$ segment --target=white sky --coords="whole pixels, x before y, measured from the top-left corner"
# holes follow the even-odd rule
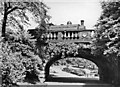
[[[101,1],[99,0],[41,0],[45,3],[46,3],[47,6],[51,8],[50,9],[48,13],[51,17],[52,16],[51,20],[49,21],[51,22],[58,25],[62,24],[66,24],[68,22],[66,21],[71,21],[73,25],[74,24],[79,24],[81,19],[85,20],[85,24],[87,28],[93,28],[93,27],[97,21],[101,13],[101,7],[99,2]]]
[[[100,1],[103,1],[101,0],[40,0],[43,1],[45,3],[46,3],[47,6],[51,8],[48,10],[48,14],[53,17],[51,18],[50,22],[51,22],[57,25],[64,24],[68,23],[67,22],[67,21],[71,21],[73,25],[74,24],[79,24],[80,22],[80,20],[85,20],[85,24],[86,28],[93,28],[93,27],[96,23],[99,17],[100,17],[101,11]],[[32,29],[36,27],[37,25],[36,23],[31,20],[32,25],[27,28],[32,28]]]

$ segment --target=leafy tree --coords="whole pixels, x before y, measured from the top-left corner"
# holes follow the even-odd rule
[[[35,75],[32,78],[32,82],[36,81],[36,78],[39,82],[38,75],[40,72],[40,71],[37,66],[39,66],[42,62],[39,57],[40,56],[36,55],[34,51],[35,51],[35,39],[31,39],[31,37],[29,33],[24,31],[18,31],[14,33],[12,31],[6,34],[9,34],[9,38],[8,38],[9,40],[5,43],[2,42],[1,45],[0,55],[1,55],[0,59],[2,60],[2,70],[3,86],[7,87],[5,86],[7,85],[11,85],[17,82],[21,82],[22,81],[27,80],[29,81],[30,79],[28,75],[28,73],[31,73],[31,75]],[[35,73],[32,73],[33,71]],[[16,36],[17,34],[17,38]]]
[[[2,24],[2,36],[5,37],[6,29],[10,26],[17,28],[21,28],[22,26],[21,27],[21,23],[27,25],[25,24],[30,24],[28,23],[29,19],[29,15],[26,15],[26,11],[30,11],[34,16],[36,22],[42,24],[41,22],[44,20],[44,21],[48,21],[47,19],[50,17],[46,14],[47,12],[48,7],[43,3],[41,2],[1,2],[1,6],[0,11],[1,9],[1,14],[3,15]]]
[[[42,40],[41,35],[45,33],[46,27],[46,22],[48,21],[49,17],[47,14],[48,7],[43,3],[41,2],[1,2],[1,6],[0,8],[2,17],[1,22],[2,33],[1,31],[2,37],[0,37],[1,40],[0,45],[0,59],[2,63],[2,68],[3,86],[7,87],[8,86],[12,85],[14,83],[24,81],[26,80],[34,83],[35,82],[40,80],[39,77],[40,72],[42,63],[41,56],[39,56],[44,54],[41,53],[42,48],[41,48],[44,40]],[[37,29],[38,30],[36,39],[33,39],[33,36],[27,32],[24,28],[24,25],[30,25],[29,22],[29,16],[27,13],[28,11],[32,13],[35,21],[37,23],[39,23],[39,27],[38,25]],[[1,38],[4,37],[5,39]],[[39,42],[39,46],[38,44]],[[37,50],[38,48],[38,52]],[[17,30],[14,30],[15,29]],[[31,76],[33,77],[30,77]]]
[[[97,24],[96,25],[96,29],[97,27],[95,37],[93,44],[94,53],[106,55],[109,54],[107,55],[111,54],[116,53],[118,57],[120,53],[119,49],[120,43],[119,41],[120,37],[120,28],[119,30],[120,26],[120,1],[112,2],[107,2],[103,1],[102,3],[101,1],[101,6],[103,10],[101,15],[99,19]]]
[[[111,82],[109,83],[119,84],[120,79],[119,72],[120,71],[119,67],[120,67],[119,65],[120,61],[119,63],[120,49],[120,1],[118,0],[114,1],[105,1],[101,2],[101,4],[102,10],[103,10],[101,15],[99,19],[97,24],[96,25],[96,32],[93,42],[93,54],[97,55],[101,55],[105,56],[106,60],[107,60],[106,62],[107,66],[110,71],[109,75],[111,79],[110,78]],[[111,75],[112,73],[112,77]]]

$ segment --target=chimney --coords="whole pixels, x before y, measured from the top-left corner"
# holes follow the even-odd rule
[[[81,25],[84,25],[84,20],[81,20]]]

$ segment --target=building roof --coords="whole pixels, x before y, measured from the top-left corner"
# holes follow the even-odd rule
[[[50,26],[50,28],[48,29],[53,30],[72,30],[70,29],[74,30],[73,29],[77,30],[78,29],[80,25],[78,24],[73,24],[69,25],[60,25]]]

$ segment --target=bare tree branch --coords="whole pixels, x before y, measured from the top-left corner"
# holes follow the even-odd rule
[[[10,2],[8,2],[8,9],[12,8]]]

